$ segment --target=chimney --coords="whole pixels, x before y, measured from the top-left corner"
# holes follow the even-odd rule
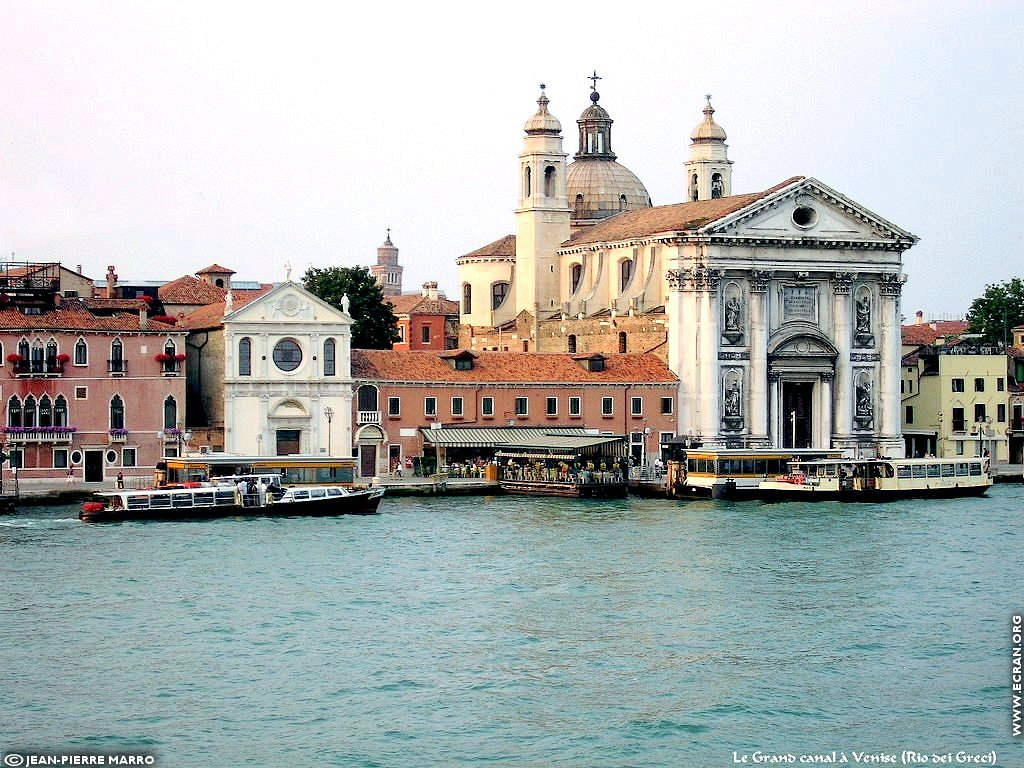
[[[78,264],[80,265],[76,265],[76,271],[80,274],[82,274],[82,265]]]
[[[140,302],[139,311],[139,320],[140,330],[146,330],[148,327],[148,305],[144,302]]]
[[[923,311],[919,310],[915,314],[915,325],[923,325]]]
[[[435,281],[429,281],[422,284],[422,297],[435,300],[438,298],[438,283]]]
[[[116,289],[118,276],[115,272],[115,267],[112,265],[107,267],[107,273],[106,277],[107,283],[106,292],[107,298],[116,298]]]

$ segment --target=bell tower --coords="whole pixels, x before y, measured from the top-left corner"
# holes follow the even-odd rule
[[[398,262],[399,249],[395,247],[390,239],[390,229],[388,229],[386,240],[377,250],[377,263],[370,267],[370,272],[381,287],[384,296],[396,296],[402,294],[402,276],[403,268]]]
[[[711,95],[706,95],[707,103],[703,111],[704,119],[691,133],[690,157],[685,166],[685,201],[693,201],[719,198],[731,195],[731,161],[727,158],[726,131],[713,120],[714,109],[711,105]]]

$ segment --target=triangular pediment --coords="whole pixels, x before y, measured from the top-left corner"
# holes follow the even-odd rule
[[[825,244],[857,243],[895,246],[901,249],[910,247],[918,238],[813,178],[805,178],[783,187],[744,207],[711,223],[702,230],[702,234],[742,240],[777,240],[813,244],[817,242]]]
[[[351,317],[346,313],[332,306],[296,283],[286,282],[226,316],[223,322],[244,324],[263,323],[301,324],[310,323],[351,324]]]

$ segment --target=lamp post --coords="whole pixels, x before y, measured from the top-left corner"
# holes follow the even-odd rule
[[[329,405],[323,409],[324,416],[326,417],[328,426],[328,432],[327,455],[331,456],[331,426],[334,413],[333,409]]]

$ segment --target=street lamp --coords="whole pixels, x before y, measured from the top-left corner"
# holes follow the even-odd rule
[[[331,456],[331,425],[334,413],[333,409],[329,405],[323,409],[324,416],[326,417],[328,426],[328,434],[327,455]]]

